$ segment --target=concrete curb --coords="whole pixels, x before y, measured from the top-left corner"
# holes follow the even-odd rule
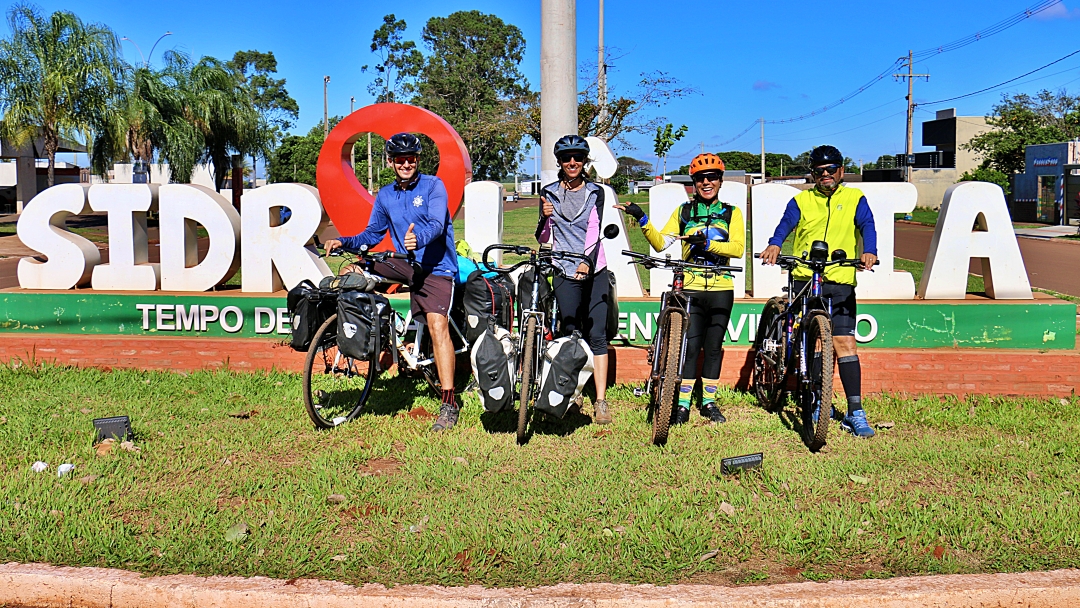
[[[878,580],[840,581],[737,587],[694,585],[667,586],[600,584],[563,584],[533,589],[511,588],[399,586],[391,589],[373,584],[356,587],[340,583],[305,579],[285,581],[266,578],[171,576],[143,578],[137,573],[111,569],[56,567],[47,565],[10,563],[0,566],[0,605],[30,608],[76,607],[85,608],[251,608],[338,607],[451,608],[572,607],[691,608],[722,606],[729,608],[813,607],[820,608],[1006,607],[1045,608],[1080,605],[1080,569],[1013,574],[932,576]]]

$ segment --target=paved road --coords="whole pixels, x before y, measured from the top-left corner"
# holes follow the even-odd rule
[[[1073,241],[1027,238],[1017,238],[1032,286],[1055,291],[1071,295],[1080,296],[1080,243]],[[895,226],[896,243],[895,256],[925,263],[934,231],[932,227],[897,222]],[[982,276],[983,271],[981,262],[973,259],[969,271]]]

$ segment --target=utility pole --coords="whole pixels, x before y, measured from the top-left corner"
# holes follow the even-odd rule
[[[602,131],[602,126],[607,118],[607,108],[606,61],[604,47],[604,0],[599,0],[599,34],[598,57],[598,102],[599,110],[597,120],[597,136],[601,135]]]
[[[761,134],[761,183],[765,183],[765,166],[766,162],[765,157],[764,130],[764,117],[760,118]]]
[[[910,49],[906,61],[908,71],[906,74],[902,73],[894,74],[894,78],[898,80],[902,79],[906,79],[908,84],[907,105],[907,121],[905,163],[905,181],[910,182],[912,169],[910,161],[910,158],[913,153],[913,114],[915,105],[913,101],[913,81],[917,78],[924,78],[929,79],[930,74],[913,74],[913,55]]]
[[[327,92],[327,88],[330,78],[328,75],[324,77],[324,140],[328,135],[328,109]]]
[[[351,165],[355,173],[355,143],[350,147],[351,161]],[[354,111],[355,97],[350,97],[350,116]]]

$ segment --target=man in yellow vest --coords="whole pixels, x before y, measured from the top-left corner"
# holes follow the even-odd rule
[[[829,251],[843,250],[848,259],[856,257],[857,229],[863,240],[862,264],[864,269],[871,269],[877,260],[876,231],[872,213],[862,191],[842,185],[845,159],[834,146],[819,146],[810,153],[811,169],[816,188],[798,193],[789,203],[782,218],[760,259],[766,264],[775,264],[784,241],[791,232],[795,231],[793,251],[796,255],[809,250],[813,241],[821,240],[827,242]],[[848,402],[848,414],[842,417],[841,427],[858,437],[871,438],[876,434],[868,423],[861,402],[861,371],[855,337],[856,315],[856,269],[851,267],[831,266],[825,271],[822,296],[831,299],[834,347],[841,380]],[[793,270],[796,294],[800,291],[813,274],[805,266]],[[815,366],[819,371],[821,363],[817,360]]]

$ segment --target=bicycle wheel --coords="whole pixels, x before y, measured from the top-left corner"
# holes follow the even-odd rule
[[[753,388],[760,407],[770,412],[781,411],[786,401],[786,340],[784,336],[784,323],[787,304],[783,297],[774,297],[767,301],[762,312],[754,344]]]
[[[536,317],[529,317],[525,324],[521,364],[521,382],[519,396],[519,405],[517,427],[517,443],[522,446],[526,441],[526,437],[529,409],[531,398],[533,380],[536,372],[535,367],[536,361],[535,353],[538,329]]]
[[[662,335],[663,376],[660,381],[659,399],[655,406],[653,418],[652,443],[658,446],[664,445],[667,440],[672,408],[677,395],[681,379],[679,366],[682,348],[683,324],[683,315],[676,313],[668,315]]]
[[[352,420],[359,415],[370,393],[376,377],[376,357],[363,361],[347,357],[338,351],[336,340],[336,326],[337,314],[326,320],[315,334],[305,360],[303,383],[303,395],[305,407],[309,416],[317,428],[328,429]]]
[[[834,363],[833,358],[832,325],[827,313],[811,314],[804,324],[805,328],[807,365],[810,389],[801,400],[803,425],[806,442],[811,451],[818,451],[825,445],[832,412]],[[814,373],[812,361],[815,355],[815,345],[820,341],[821,364],[819,373]],[[814,418],[814,409],[819,409],[816,422]]]

